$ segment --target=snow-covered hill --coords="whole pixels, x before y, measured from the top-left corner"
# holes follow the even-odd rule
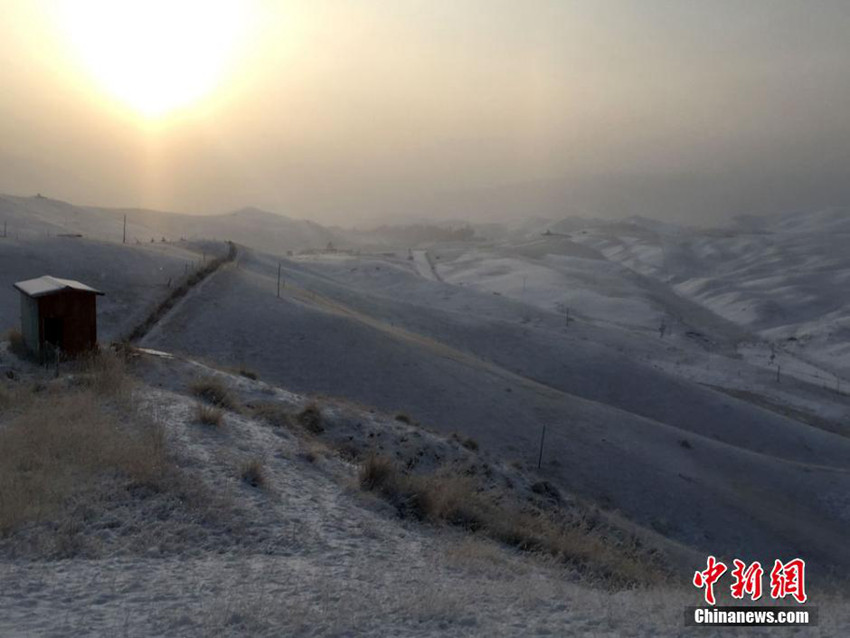
[[[184,239],[229,240],[251,245],[274,252],[295,249],[322,249],[330,242],[340,242],[339,237],[331,231],[310,221],[294,219],[255,208],[246,208],[224,215],[186,215],[157,211],[133,209],[109,209],[78,206],[40,196],[26,198],[0,195],[0,230],[6,221],[9,236],[19,239],[32,239],[65,233],[78,233],[86,237],[121,242],[124,236],[124,218],[127,218],[127,242],[133,244]]]
[[[657,338],[579,320],[564,327],[564,317],[500,297],[421,278],[407,259],[319,256],[284,262],[284,287],[281,298],[276,297],[277,258],[249,253],[204,285],[203,292],[170,316],[143,342],[149,346],[256,369],[262,377],[301,392],[338,396],[389,411],[403,410],[437,430],[471,435],[500,457],[533,463],[544,424],[547,428],[543,475],[700,551],[745,552],[750,556],[791,553],[807,545],[810,561],[850,562],[842,542],[850,517],[846,497],[850,440],[693,381],[680,363],[690,357],[703,364],[716,355],[719,371],[732,360],[736,366],[720,374],[726,384],[762,390],[772,378],[720,348],[706,352],[705,346],[681,335],[678,347]],[[839,395],[822,401],[789,384],[786,402],[819,403],[816,411],[827,416],[847,408],[847,400]]]
[[[850,403],[840,372],[846,369],[842,285],[849,267],[842,246],[843,213],[742,221],[735,229],[695,230],[638,218],[615,223],[575,221],[501,233],[497,239],[411,247],[390,245],[357,254],[280,249],[274,234],[278,220],[248,209],[207,223],[218,233],[246,233],[237,260],[212,276],[163,317],[142,341],[145,346],[256,371],[262,379],[300,395],[330,396],[393,414],[399,411],[443,434],[459,432],[476,440],[485,454],[515,465],[702,556],[711,553],[770,562],[778,556],[804,555],[818,574],[850,567],[846,538],[850,523],[850,433],[845,420]],[[0,239],[0,257],[18,277],[38,267],[98,284],[97,277],[141,300],[153,299],[137,292],[198,255],[191,242],[123,244],[112,241],[56,237],[57,229],[97,229],[101,223],[119,224],[124,216],[40,202],[16,204],[9,216],[17,225],[32,224],[28,232]],[[119,334],[124,317],[104,304],[103,335]],[[11,297],[0,297],[7,322],[17,312]],[[535,468],[544,426],[546,430],[541,468]],[[57,270],[63,263],[83,273]]]
[[[850,210],[838,209],[811,213],[795,213],[772,218],[746,219],[731,227],[717,230],[696,230],[656,225],[637,220],[630,225],[597,226],[576,234],[575,240],[598,251],[607,259],[644,276],[663,283],[674,293],[699,304],[717,315],[765,339],[776,342],[796,356],[810,359],[840,374],[850,374],[850,302],[846,290],[850,277],[850,253],[845,249],[850,230]]]

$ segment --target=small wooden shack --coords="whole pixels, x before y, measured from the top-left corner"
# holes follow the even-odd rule
[[[62,354],[75,355],[94,349],[97,343],[97,326],[96,297],[105,294],[77,281],[48,276],[15,283],[14,287],[21,293],[21,331],[25,344],[38,358],[44,358],[48,351],[58,349]]]

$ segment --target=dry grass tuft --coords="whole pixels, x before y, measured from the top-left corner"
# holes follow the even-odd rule
[[[397,492],[399,488],[397,484],[399,478],[399,474],[395,465],[389,458],[373,454],[368,457],[361,466],[359,474],[359,481],[361,488],[367,491],[381,492],[387,494],[392,494]]]
[[[263,463],[258,459],[253,459],[241,466],[240,475],[243,481],[252,487],[257,488],[266,487],[267,481]]]
[[[199,423],[205,425],[218,427],[222,425],[223,419],[223,411],[216,407],[198,403],[196,407],[196,418]]]
[[[330,448],[319,440],[314,439],[309,441],[299,456],[307,462],[312,464],[317,462],[321,459],[327,458],[333,455],[333,453]]]
[[[19,398],[20,392],[16,389],[0,381],[0,416],[14,407],[19,403]]]
[[[360,489],[377,493],[394,505],[401,517],[451,525],[483,534],[492,539],[521,550],[552,556],[586,574],[617,587],[647,583],[661,573],[640,551],[638,545],[625,542],[592,518],[573,518],[561,510],[550,511],[522,505],[514,499],[484,490],[470,477],[445,469],[432,474],[406,474],[390,459],[372,454],[361,466],[359,476]]]
[[[474,483],[470,478],[447,472],[424,475],[412,475],[403,473],[394,461],[386,457],[371,454],[361,466],[359,480],[362,489],[380,493],[398,508],[399,513],[404,517],[435,522],[446,522],[474,530],[481,529],[480,517],[473,510],[478,506]]]
[[[471,451],[476,451],[479,449],[479,445],[477,441],[470,437],[465,437],[457,432],[451,434],[451,439],[461,444],[465,448]]]
[[[57,396],[46,395],[0,430],[0,537],[28,522],[43,520],[61,507],[71,494],[80,492],[97,485],[100,477],[120,475],[131,485],[141,485],[154,490],[164,489],[170,465],[167,458],[163,431],[149,424],[134,423],[132,428],[118,421],[92,390]]]
[[[8,330],[7,337],[9,344],[9,351],[20,359],[31,359],[33,356],[24,341],[22,333],[16,329]]]
[[[276,428],[290,428],[295,425],[291,413],[283,407],[275,403],[262,403],[252,408],[252,414],[255,419],[261,420]]]
[[[322,413],[319,407],[316,403],[310,403],[297,415],[297,421],[304,429],[313,434],[321,434],[324,430]]]
[[[234,411],[238,409],[238,400],[222,381],[211,376],[198,379],[190,385],[191,392],[200,398],[215,406]]]
[[[259,377],[257,373],[252,370],[248,369],[241,365],[237,370],[238,374],[248,379],[253,380],[258,380]]]
[[[126,398],[132,390],[132,381],[126,370],[126,358],[124,354],[108,349],[94,352],[81,359],[79,363],[82,384],[101,396]]]

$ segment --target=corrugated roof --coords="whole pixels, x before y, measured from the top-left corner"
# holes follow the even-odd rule
[[[47,275],[38,278],[15,283],[14,287],[23,293],[31,297],[39,297],[60,292],[66,290],[72,290],[93,293],[99,295],[105,294],[75,280],[63,279]]]

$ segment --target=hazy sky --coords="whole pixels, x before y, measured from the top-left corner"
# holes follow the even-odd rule
[[[152,207],[187,212],[222,212],[249,204],[322,222],[351,223],[382,217],[446,216],[465,217],[543,214],[648,214],[703,223],[728,214],[850,204],[850,3],[846,0],[246,0],[238,1],[4,0],[0,32],[0,192],[45,195],[87,204]]]

